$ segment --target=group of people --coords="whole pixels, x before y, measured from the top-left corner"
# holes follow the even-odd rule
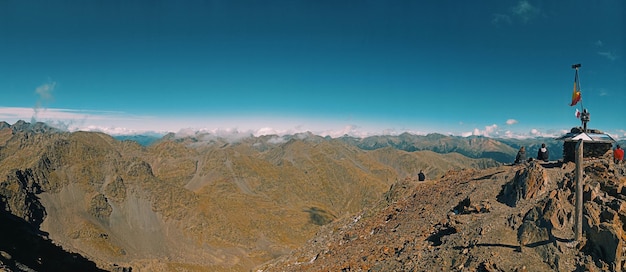
[[[624,155],[624,151],[618,144],[613,151],[614,163],[619,164],[623,163]],[[542,143],[541,147],[538,151],[537,155],[537,159],[545,162],[549,162],[549,152],[546,147],[545,143]],[[518,164],[523,163],[526,159],[526,154],[525,147],[521,146],[516,156],[514,164]]]
[[[549,151],[547,148],[545,143],[542,143],[541,148],[539,148],[536,159],[541,161],[548,162],[549,160]],[[516,156],[514,164],[519,164],[525,162],[526,160],[526,154],[525,147],[521,146]]]

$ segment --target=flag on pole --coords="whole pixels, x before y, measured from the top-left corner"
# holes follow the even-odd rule
[[[578,70],[576,70],[575,78],[574,83],[573,91],[572,96],[572,100],[570,106],[574,106],[575,105],[581,100],[581,96],[580,87],[578,83]]]
[[[580,118],[581,113],[580,112],[577,108],[575,114],[576,118]]]
[[[581,93],[580,91],[576,89],[576,81],[574,84],[574,88],[572,96],[572,100],[570,106],[573,106],[577,104],[581,99]]]

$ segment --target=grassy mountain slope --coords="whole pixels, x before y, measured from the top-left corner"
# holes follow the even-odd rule
[[[180,139],[169,135],[146,147],[131,141],[119,141],[105,134],[90,132],[67,133],[47,130],[42,125],[22,123],[0,129],[0,172],[4,178],[0,183],[2,202],[6,210],[48,233],[50,238],[66,250],[78,253],[97,263],[99,267],[110,270],[122,267],[132,267],[134,271],[168,271],[176,268],[192,271],[246,270],[285,254],[301,245],[323,226],[374,204],[396,180],[416,175],[422,168],[429,178],[435,178],[449,170],[493,166],[498,164],[491,160],[467,158],[459,154],[442,155],[427,151],[412,152],[390,149],[367,151],[339,140],[304,134],[283,137],[271,136],[242,138],[234,141],[209,135],[198,135]]]
[[[388,147],[407,151],[428,150],[438,153],[451,153],[455,152],[471,158],[490,158],[503,163],[508,163],[513,161],[517,150],[497,140],[489,138],[476,136],[468,137],[448,136],[434,133],[423,136],[404,133],[397,136],[372,136],[361,139],[361,138],[344,137],[340,139],[366,150],[374,150],[379,148]]]

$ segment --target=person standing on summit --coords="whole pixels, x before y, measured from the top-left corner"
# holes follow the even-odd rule
[[[514,164],[519,164],[523,163],[526,159],[526,155],[525,148],[524,146],[521,146],[516,156]]]
[[[425,177],[426,179],[425,175],[421,169],[418,175],[418,180],[421,181],[425,181]]]
[[[545,162],[548,162],[549,160],[549,152],[547,148],[546,147],[545,143],[542,143],[541,147],[538,151],[537,158],[537,160],[541,160]]]
[[[624,154],[624,150],[619,146],[621,145],[617,145],[615,150],[613,151],[614,159],[614,163],[617,164],[621,164],[622,160],[623,162]]]

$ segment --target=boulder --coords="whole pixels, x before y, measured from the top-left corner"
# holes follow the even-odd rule
[[[506,204],[512,207],[516,207],[519,201],[533,198],[545,193],[547,189],[548,179],[546,171],[539,163],[532,162],[528,167],[517,171],[513,180],[504,185],[503,188],[498,196],[498,201]]]
[[[587,242],[584,250],[587,252],[599,261],[605,262],[614,269],[622,266],[623,241],[622,240],[623,231],[621,227],[615,224],[607,222],[602,223],[594,226],[585,232],[586,234]]]

